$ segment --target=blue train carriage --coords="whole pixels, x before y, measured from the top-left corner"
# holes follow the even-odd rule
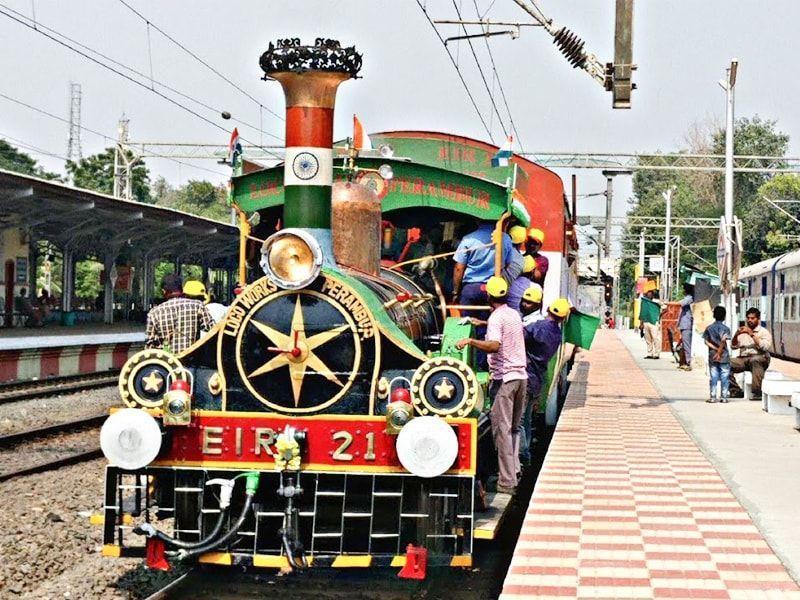
[[[279,568],[396,566],[408,576],[424,575],[425,565],[471,566],[475,539],[493,538],[506,503],[483,513],[476,509],[476,483],[493,457],[487,419],[487,373],[477,372],[470,351],[456,351],[455,341],[473,332],[446,304],[448,258],[431,256],[431,245],[444,248],[462,226],[477,219],[502,222],[513,217],[528,226],[530,202],[523,196],[514,201],[513,166],[501,182],[378,152],[335,151],[331,142],[335,88],[358,71],[361,56],[329,39],[304,47],[289,39],[267,49],[260,61],[266,75],[282,84],[287,100],[286,161],[281,167],[251,171],[242,167],[232,181],[232,201],[243,213],[241,275],[248,284],[213,330],[180,355],[149,349],[130,359],[120,375],[120,391],[127,408],[114,411],[102,429],[101,444],[107,459],[103,553],[110,556],[145,555],[149,567],[166,568],[178,561]],[[561,362],[552,366],[552,388],[558,388]],[[564,195],[554,198],[566,227]],[[565,277],[562,269],[547,276]]]
[[[757,308],[761,311],[762,326],[766,327],[772,335],[775,354],[788,359],[800,360],[800,249],[791,252],[742,268],[739,276],[741,299],[739,303],[739,319],[744,321],[746,312],[751,307]]]

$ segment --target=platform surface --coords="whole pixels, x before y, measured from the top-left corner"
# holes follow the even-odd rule
[[[80,324],[71,327],[49,324],[39,328],[15,327],[17,328],[0,329],[0,350],[16,350],[65,346],[80,346],[90,344],[106,344],[136,342],[145,342],[144,325],[124,322],[109,325],[94,323]]]
[[[707,380],[703,371],[679,372],[665,353],[659,361],[642,360],[645,344],[630,332],[599,331],[592,351],[581,355],[571,376],[573,383],[535,488],[500,598],[800,598],[800,589],[788,570],[796,572],[800,559],[793,547],[800,535],[798,519],[787,520],[798,500],[789,479],[797,479],[800,435],[791,428],[791,417],[777,417],[760,412],[760,403],[706,404]],[[782,451],[785,459],[774,464],[769,457]],[[622,340],[635,351],[635,360]]]

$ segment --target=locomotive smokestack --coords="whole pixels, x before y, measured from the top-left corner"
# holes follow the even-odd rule
[[[260,65],[265,74],[264,79],[276,79],[282,86],[286,100],[286,149],[284,171],[284,198],[283,227],[296,227],[315,230],[319,241],[330,244],[332,175],[333,167],[333,118],[336,92],[340,83],[357,76],[363,60],[353,47],[343,48],[338,41],[318,38],[313,46],[303,46],[298,39],[279,39],[276,46],[271,43],[260,59]]]

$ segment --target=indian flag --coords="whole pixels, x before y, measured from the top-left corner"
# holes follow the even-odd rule
[[[509,164],[509,160],[513,154],[512,150],[513,140],[513,136],[508,136],[506,143],[498,149],[498,152],[493,157],[491,161],[492,167],[507,167]]]

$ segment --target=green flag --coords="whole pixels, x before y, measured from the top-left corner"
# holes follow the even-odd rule
[[[570,343],[585,349],[590,349],[596,331],[600,324],[600,318],[595,316],[585,314],[575,310],[571,312],[563,327],[563,337],[565,342]]]
[[[644,296],[641,299],[640,315],[639,316],[640,320],[648,323],[655,324],[659,323],[661,312],[661,306]]]

